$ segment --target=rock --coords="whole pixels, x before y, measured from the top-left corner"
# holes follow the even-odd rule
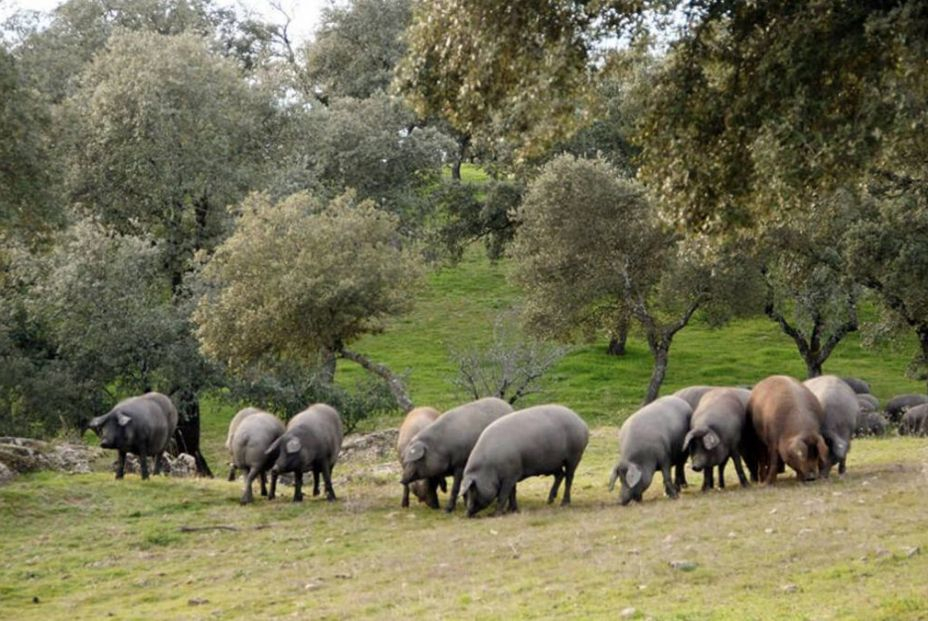
[[[912,558],[920,553],[920,546],[911,546],[913,547],[908,547],[903,550],[904,553],[907,558]]]
[[[782,586],[780,590],[785,593],[794,593],[798,591],[798,586],[794,584],[787,584],[783,586]]]
[[[162,463],[163,472],[167,475],[173,477],[191,477],[196,476],[196,463],[194,457],[186,453],[182,453],[175,457],[165,454]],[[125,466],[125,472],[136,474],[140,473],[139,462],[137,455],[128,454],[126,459]],[[149,459],[150,474],[154,472],[154,465],[153,460]],[[114,461],[111,469],[115,471],[118,463]]]
[[[304,589],[308,591],[313,591],[321,589],[325,585],[320,581],[312,581],[304,585]]]
[[[669,563],[672,568],[681,571],[689,572],[694,570],[698,567],[697,563],[691,561],[683,560],[673,560],[669,562]]]
[[[352,434],[344,439],[339,456],[339,461],[381,461],[386,458],[395,458],[398,429],[387,429],[365,434]]]
[[[87,473],[91,471],[90,464],[103,455],[102,449],[81,444],[69,443],[52,443],[28,438],[8,437],[0,437],[0,483],[7,482],[18,474],[40,470],[53,470],[71,473]]]
[[[188,606],[196,606],[206,604],[209,600],[204,598],[196,597],[188,600]]]
[[[12,480],[17,474],[14,472],[2,462],[0,462],[0,485],[4,484]]]
[[[620,617],[624,619],[628,619],[632,618],[636,616],[637,612],[636,608],[632,607],[624,608],[620,613]]]

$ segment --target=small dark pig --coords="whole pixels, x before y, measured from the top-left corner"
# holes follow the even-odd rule
[[[778,375],[766,378],[757,384],[752,391],[747,407],[747,419],[752,427],[758,441],[755,445],[758,451],[754,461],[757,465],[759,478],[768,484],[773,484],[783,464],[790,466],[802,481],[814,480],[824,471],[828,461],[828,448],[820,431],[825,421],[824,411],[815,395],[796,379],[786,376]]]
[[[859,413],[854,435],[855,437],[870,436],[877,436],[882,435],[886,432],[887,422],[881,413],[874,411],[867,411]]]
[[[853,390],[855,394],[861,395],[866,394],[870,394],[871,390],[869,384],[865,381],[861,379],[853,377],[844,377],[839,378],[844,382]]]
[[[417,407],[410,411],[405,418],[399,430],[397,442],[397,452],[402,466],[402,458],[406,448],[415,436],[439,417],[440,413],[432,407]],[[409,506],[409,495],[411,490],[419,501],[434,509],[439,509],[439,503],[437,493],[437,488],[441,488],[443,492],[447,491],[444,476],[432,479],[416,481],[409,484],[403,484],[403,493],[401,506],[405,508]]]
[[[446,512],[452,512],[455,507],[468,457],[483,430],[492,422],[513,411],[511,404],[497,398],[488,397],[459,406],[444,413],[433,423],[418,433],[407,447],[403,457],[403,484],[449,476],[454,477]]]
[[[272,501],[276,494],[277,473],[272,472],[270,490],[268,493],[266,473],[277,459],[279,450],[268,452],[269,447],[285,432],[285,426],[276,416],[262,411],[253,411],[239,421],[231,441],[232,475],[238,469],[246,471],[243,494],[241,504],[247,504],[253,501],[252,485],[255,478],[260,477],[261,494]]]
[[[899,428],[899,435],[923,436],[928,434],[928,404],[922,404],[911,407],[903,414]]]
[[[697,407],[702,397],[716,386],[697,385],[684,388],[677,391],[672,395],[682,399],[688,403],[694,412]]]
[[[176,408],[166,395],[155,392],[150,392],[143,395],[129,398],[121,401],[107,414],[92,419],[88,426],[100,437],[100,447],[107,449],[116,449],[118,453],[116,479],[123,479],[125,472],[125,462],[127,453],[138,455],[142,479],[148,479],[149,475],[147,457],[152,456],[154,464],[154,474],[160,474],[163,455],[177,426],[178,416]]]
[[[663,474],[665,493],[672,498],[677,498],[683,479],[683,469],[687,456],[683,449],[684,440],[689,429],[692,409],[686,401],[676,396],[667,396],[658,399],[640,409],[626,420],[619,431],[619,444],[620,458],[613,469],[608,490],[613,491],[617,479],[621,481],[620,504],[626,505],[633,500],[641,502],[643,494],[650,485],[654,472],[659,469]],[[671,467],[676,468],[676,479],[671,478]]]
[[[272,476],[288,472],[294,472],[294,491],[293,502],[303,501],[302,485],[304,472],[313,472],[313,496],[319,495],[319,479],[321,475],[324,480],[327,501],[335,501],[336,497],[331,479],[331,472],[339,454],[343,436],[343,428],[338,412],[329,405],[317,403],[296,415],[288,422],[285,433],[272,443],[265,453],[269,456],[278,450],[278,456],[271,470]]]
[[[550,404],[532,407],[506,415],[487,426],[479,438],[470,455],[465,468],[461,492],[466,504],[468,517],[472,517],[496,499],[496,515],[518,510],[516,498],[516,483],[532,476],[555,476],[548,497],[548,503],[555,501],[562,479],[565,483],[562,505],[569,505],[573,477],[588,442],[589,434],[587,425],[575,412],[561,405]]]
[[[928,396],[920,394],[904,394],[892,398],[886,405],[886,415],[890,422],[895,423],[899,423],[903,415],[908,409],[921,404],[928,403]]]
[[[821,431],[829,450],[829,459],[823,473],[827,477],[833,465],[837,462],[839,475],[846,472],[846,459],[851,443],[851,438],[856,427],[859,410],[857,395],[849,385],[839,377],[832,375],[824,375],[804,381],[804,385],[817,397],[824,411],[825,419]]]
[[[701,399],[691,418],[689,431],[685,436],[683,450],[688,451],[695,471],[704,471],[702,491],[706,491],[713,488],[713,466],[718,468],[719,489],[724,488],[724,469],[729,459],[733,460],[740,484],[748,487],[748,481],[744,472],[740,452],[740,447],[745,420],[746,405],[751,393],[747,390],[728,388],[716,388],[706,393]]]
[[[880,404],[878,399],[871,394],[857,394],[856,398],[861,412],[867,412],[869,411],[876,412],[880,411]]]
[[[258,408],[250,407],[246,407],[237,412],[230,422],[225,445],[226,450],[229,451],[231,458],[232,448],[232,441],[238,427],[245,418],[253,414],[261,412]],[[230,470],[228,480],[231,482],[235,480],[236,470],[234,463],[230,462]]]

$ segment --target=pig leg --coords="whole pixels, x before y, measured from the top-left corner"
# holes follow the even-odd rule
[[[671,475],[671,464],[667,461],[661,462],[661,468],[664,481],[665,493],[672,498],[677,498],[679,494],[678,490]]]
[[[517,513],[519,512],[516,495],[517,489],[517,484],[513,484],[512,492],[511,492],[509,500],[509,511]]]
[[[563,470],[559,469],[554,474],[554,481],[549,493],[547,501],[548,504],[552,504],[557,497],[558,489],[564,476]]]
[[[116,480],[124,478],[125,470],[126,452],[123,450],[119,450],[118,453],[117,463],[117,467],[115,476]]]
[[[270,487],[268,496],[268,500],[273,500],[276,496],[276,489],[278,474],[275,470],[271,472]]]
[[[428,507],[432,509],[439,509],[440,505],[437,493],[437,487],[441,486],[444,492],[448,489],[444,485],[444,478],[439,479],[431,479],[427,480],[426,491],[426,498],[425,502]]]
[[[312,470],[313,484],[313,497],[319,496],[320,492],[319,482],[320,476],[320,472],[318,467],[314,466]]]
[[[497,507],[494,515],[499,516],[505,514],[507,511],[507,505],[510,505],[512,501],[512,496],[515,485],[511,479],[504,479],[500,484],[497,496]]]
[[[568,465],[565,468],[565,486],[561,506],[568,506],[571,502],[571,492],[574,475],[579,462]]]
[[[438,485],[443,493],[447,493],[448,491],[445,477],[441,477],[439,478],[438,479]]]
[[[303,483],[303,474],[302,470],[298,469],[294,474],[294,491],[293,502],[301,502],[303,499],[302,487]]]
[[[843,458],[839,461],[839,470],[838,468],[839,475],[844,475],[846,470],[846,460],[847,459]]]
[[[161,460],[163,457],[163,452],[159,452],[154,454],[152,458],[153,464],[153,470],[152,475],[158,475],[162,473],[161,466]]]
[[[449,496],[449,500],[445,510],[449,513],[453,512],[455,508],[458,495],[459,495],[463,474],[463,467],[460,467],[454,470],[452,488]]]
[[[748,487],[749,484],[744,472],[741,459],[740,453],[736,449],[732,454],[732,460],[734,464],[740,483],[742,487]]]
[[[144,452],[140,452],[138,455],[142,480],[147,480],[149,477],[149,471],[148,467],[147,456]]]
[[[331,464],[327,462],[322,465],[322,475],[324,478],[324,482],[326,494],[326,501],[333,502],[337,499],[332,485],[331,476]]]
[[[401,508],[409,508],[409,496],[410,492],[408,484],[403,484],[403,492],[401,504]]]
[[[685,477],[684,467],[685,465],[685,458],[675,464],[675,477],[674,482],[678,490],[688,487],[688,484]]]
[[[253,482],[258,473],[256,467],[251,467],[246,474],[244,484],[244,490],[243,495],[240,501],[241,504],[250,504],[253,500]]]
[[[261,471],[260,475],[261,495],[266,497],[268,494],[267,485],[267,481],[266,472]]]
[[[723,461],[718,467],[718,474],[719,488],[724,490],[725,486],[724,475],[724,470],[728,462],[728,456]]]
[[[779,455],[777,451],[769,451],[765,482],[767,485],[775,483],[777,477],[779,465]]]
[[[703,470],[703,484],[701,490],[702,492],[706,492],[712,489],[714,485],[713,468],[710,466]]]
[[[236,475],[236,469],[235,465],[232,465],[230,469],[228,477],[228,481],[231,482],[235,481]]]

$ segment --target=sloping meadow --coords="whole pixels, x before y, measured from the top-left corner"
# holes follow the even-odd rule
[[[453,516],[417,505],[401,510],[397,467],[393,457],[364,451],[335,466],[336,503],[310,498],[302,504],[290,503],[292,488],[282,486],[278,499],[239,507],[241,481],[154,478],[143,483],[135,474],[118,483],[110,473],[26,475],[0,489],[0,617],[13,619],[188,618],[472,618],[837,619],[921,619],[928,615],[928,513],[923,492],[928,480],[928,445],[924,439],[892,437],[854,441],[846,476],[803,485],[787,474],[773,487],[729,488],[702,494],[701,475],[688,471],[690,486],[676,502],[663,497],[658,475],[642,504],[621,508],[605,486],[616,455],[616,428],[596,428],[575,482],[573,507],[544,505],[549,479],[530,479],[519,486],[520,515],[466,519],[460,506]],[[729,467],[727,481],[738,481]]]

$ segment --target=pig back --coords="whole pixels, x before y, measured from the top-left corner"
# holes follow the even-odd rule
[[[503,400],[490,397],[467,403],[447,411],[418,434],[418,438],[427,444],[431,449],[444,454],[452,468],[464,466],[472,450],[485,428],[498,419],[513,412],[512,406]]]
[[[298,435],[305,446],[312,449],[317,457],[326,458],[333,462],[339,453],[343,436],[342,424],[338,412],[332,407],[326,404],[318,403],[312,405],[292,418],[287,424],[286,431]]]
[[[658,399],[640,409],[630,416],[621,427],[619,435],[620,452],[622,460],[639,462],[656,461],[665,456],[675,457],[681,455],[684,438],[689,428],[692,410],[688,402],[676,396],[667,396]]]
[[[410,411],[405,418],[399,430],[397,441],[397,450],[401,463],[403,454],[410,441],[422,430],[431,424],[439,417],[440,413],[432,407],[417,407]]]
[[[769,447],[775,447],[781,438],[818,435],[824,422],[824,412],[818,400],[813,393],[796,379],[786,376],[771,376],[758,383],[752,391],[748,404],[749,417],[760,440]]]
[[[233,460],[237,468],[262,464],[266,458],[265,453],[272,443],[286,431],[284,425],[276,416],[259,410],[252,413],[241,421],[232,440]]]

